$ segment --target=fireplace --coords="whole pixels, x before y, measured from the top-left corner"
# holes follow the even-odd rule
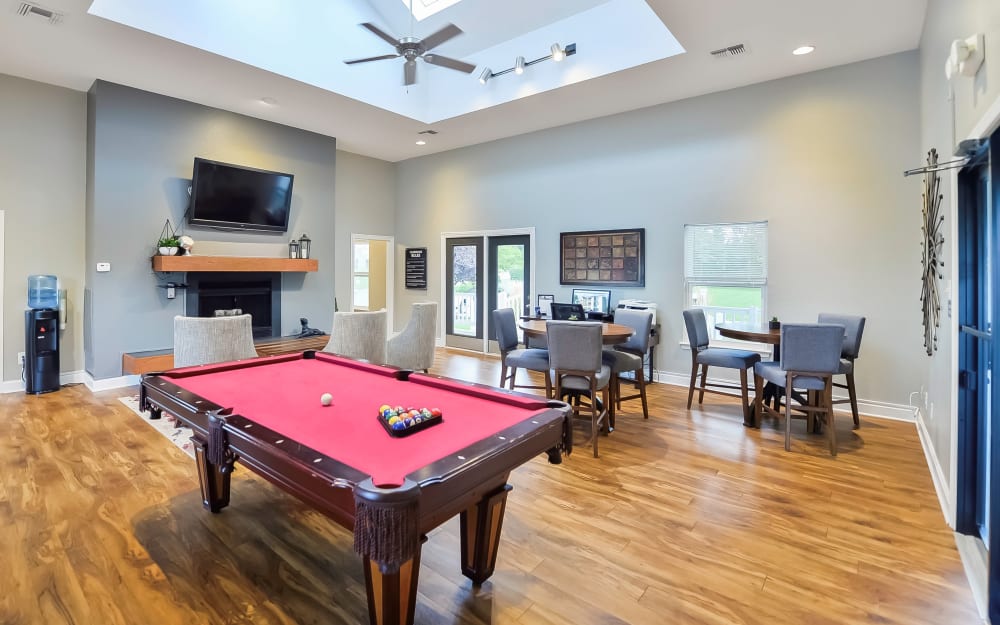
[[[253,334],[254,338],[280,336],[280,305],[281,277],[279,273],[244,273],[240,272],[198,273],[187,274],[186,316],[208,317],[247,314],[252,316]]]

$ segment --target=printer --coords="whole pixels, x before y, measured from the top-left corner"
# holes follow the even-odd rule
[[[620,299],[617,305],[617,309],[649,310],[652,314],[652,323],[654,326],[657,322],[657,305],[655,302],[637,299]]]

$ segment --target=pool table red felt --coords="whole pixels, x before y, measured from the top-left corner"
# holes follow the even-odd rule
[[[454,381],[420,374],[411,374],[406,381],[394,377],[395,370],[319,353],[312,359],[274,357],[266,366],[254,366],[205,372],[187,377],[183,373],[199,370],[195,368],[175,370],[170,378],[175,384],[247,418],[371,476],[376,485],[400,485],[405,475],[547,409],[547,402],[496,391],[497,401],[483,397],[484,389]],[[442,423],[404,438],[391,437],[378,422],[377,409],[382,405],[422,408],[440,408],[443,416]],[[320,396],[329,392],[334,398],[331,406],[322,406]]]

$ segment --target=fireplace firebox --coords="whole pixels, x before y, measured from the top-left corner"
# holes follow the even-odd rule
[[[247,314],[252,316],[253,334],[254,338],[280,336],[280,305],[281,277],[279,273],[241,273],[236,272],[198,273],[187,274],[186,316],[208,317]]]

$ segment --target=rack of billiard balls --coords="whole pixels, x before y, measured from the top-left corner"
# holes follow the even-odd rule
[[[398,406],[394,407],[387,405],[382,405],[378,410],[378,420],[390,435],[396,437],[405,437],[443,422],[442,413],[438,408],[418,408]]]

